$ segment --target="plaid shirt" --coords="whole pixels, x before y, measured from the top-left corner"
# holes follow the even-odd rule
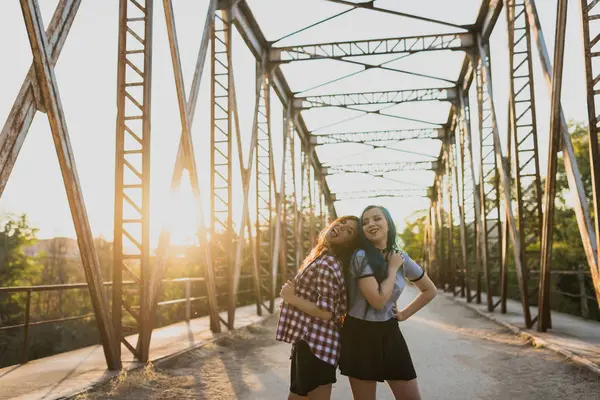
[[[320,257],[299,272],[294,279],[296,290],[296,296],[314,303],[321,309],[331,312],[333,316],[331,320],[325,320],[310,316],[284,301],[281,304],[281,310],[276,333],[276,340],[295,343],[299,340],[303,340],[307,342],[313,354],[320,359],[332,365],[337,365],[340,352],[340,323],[347,310],[344,278],[341,263],[332,256],[325,255]]]

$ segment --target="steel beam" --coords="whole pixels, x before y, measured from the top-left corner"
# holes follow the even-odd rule
[[[412,190],[398,189],[386,189],[384,190],[365,190],[359,191],[337,192],[334,193],[336,201],[340,201],[356,199],[369,198],[394,197],[394,198],[405,197],[427,197],[426,191],[413,189]]]
[[[355,164],[331,165],[326,167],[325,171],[328,175],[344,173],[354,173],[379,174],[400,171],[431,170],[437,170],[437,161],[416,161],[414,162],[399,162],[377,163],[365,164],[367,163]]]
[[[216,11],[213,27],[211,46],[211,133],[210,137],[211,159],[210,181],[211,189],[211,212],[210,234],[218,248],[213,249],[213,264],[216,275],[226,279],[230,279],[233,266],[234,244],[233,226],[232,191],[231,185],[233,168],[232,146],[233,142],[232,117],[231,68],[232,27],[231,14],[229,10]],[[228,314],[235,311],[229,308]],[[229,293],[229,298],[234,294]]]
[[[596,245],[600,250],[600,181],[600,150],[598,144],[599,129],[598,124],[599,120],[596,111],[596,102],[599,98],[598,83],[600,80],[597,65],[595,69],[594,67],[600,55],[594,48],[599,39],[599,34],[592,39],[590,33],[590,22],[598,18],[600,7],[596,1],[589,4],[586,0],[581,0],[582,32],[584,47],[588,117],[589,153],[590,157],[592,181],[592,190],[594,209],[594,216],[596,241]],[[595,294],[598,305],[600,305],[600,271],[592,267],[591,271]]]
[[[241,0],[231,7],[231,12],[232,20],[248,47],[257,60],[261,61],[268,53],[270,46],[259,27],[257,22],[245,0]],[[290,106],[290,102],[293,98],[293,94],[283,74],[279,68],[275,68],[271,73],[270,78],[271,85],[277,94],[282,104],[285,110]],[[303,144],[308,145],[310,142],[310,134],[301,115],[294,112],[296,130]],[[336,217],[334,205],[329,188],[325,180],[323,190],[331,216]],[[321,164],[313,148],[311,154],[310,161],[313,165],[319,176],[321,176]]]
[[[474,47],[474,40],[471,33],[451,33],[445,34],[390,38],[325,43],[311,44],[272,48],[269,53],[270,62],[283,63],[297,61],[325,59],[343,59],[347,57],[410,53],[410,54],[427,51],[452,50],[466,50]]]
[[[252,246],[253,260],[253,272],[258,315],[262,315],[262,301],[261,278],[259,260],[255,245],[258,241],[258,237],[253,241],[250,227],[249,208],[249,193],[253,163],[258,141],[258,132],[259,126],[258,122],[260,102],[261,96],[263,92],[264,81],[266,74],[264,63],[257,74],[255,102],[252,130],[247,166],[243,168],[243,163],[240,159],[240,164],[242,168],[243,195],[242,218],[240,228],[240,233],[237,240],[233,270],[231,281],[232,288],[231,291],[232,295],[229,300],[230,307],[237,305],[237,296],[241,271],[242,255],[244,244],[244,229],[248,228],[248,235]],[[235,306],[229,318],[229,325],[233,327],[235,311]],[[238,143],[238,149],[241,155],[240,131],[238,127],[237,131]],[[232,87],[234,95],[235,90]]]
[[[115,170],[115,193],[113,258],[112,316],[116,335],[120,341],[126,341],[125,336],[131,332],[123,333],[122,309],[131,314],[138,326],[138,340],[134,355],[141,362],[148,362],[149,342],[152,328],[149,322],[147,302],[149,294],[150,271],[150,246],[149,242],[150,214],[151,93],[152,73],[152,60],[153,0],[133,3],[129,0],[121,0],[119,10],[119,37],[117,87],[118,91],[117,102],[116,149]],[[133,306],[123,296],[122,285],[124,272],[136,282],[140,305],[139,314],[132,314]],[[124,243],[130,241],[133,251],[124,249]],[[125,215],[127,209],[132,209],[132,215]],[[134,349],[131,345],[125,346],[129,349]]]
[[[378,142],[396,142],[409,140],[426,139],[440,139],[444,134],[444,128],[428,128],[424,129],[405,129],[359,132],[333,133],[314,135],[311,136],[311,143],[314,145],[336,144],[343,143],[361,143],[359,144]]]
[[[516,197],[519,239],[521,244],[521,259],[525,280],[529,282],[530,272],[539,266],[540,256],[539,250],[529,250],[527,245],[541,238],[542,212],[542,195],[538,149],[536,107],[535,102],[532,57],[530,32],[524,0],[509,0],[506,8],[509,57],[509,145],[508,156],[514,156],[515,169],[512,174],[515,179],[515,193]],[[505,307],[507,278],[505,272],[506,258],[504,255],[501,294],[503,308]],[[514,142],[514,153],[509,149]]]
[[[32,63],[0,134],[0,197],[5,188],[21,148],[37,110],[46,110],[41,99],[34,63]],[[57,62],[82,0],[60,0],[49,24],[46,33],[48,43],[49,65],[53,68]]]
[[[298,208],[298,195],[296,175],[296,151],[295,128],[288,130],[288,139],[289,143],[288,148],[288,162],[286,165],[286,181],[285,185],[286,201],[285,215],[286,227],[286,266],[288,276],[295,276],[300,261],[297,257],[298,237],[298,227],[300,218]],[[290,119],[291,128],[294,126]]]
[[[271,149],[270,104],[270,86],[265,76],[261,81],[260,94],[258,99],[257,130],[257,145],[255,155],[256,168],[255,173],[255,216],[256,232],[255,251],[259,264],[260,282],[263,300],[268,299],[269,304],[264,306],[271,314],[274,310],[274,289],[272,271],[273,239],[274,239],[272,230],[273,188],[271,184],[272,170],[271,166],[273,162]],[[264,73],[259,66],[256,74]]]
[[[398,104],[407,102],[428,101],[450,101],[456,99],[456,89],[452,87],[440,88],[401,90],[370,92],[323,95],[303,97],[298,97],[294,99],[294,106],[297,110],[321,107],[342,107],[362,105],[381,104]]]
[[[567,18],[567,0],[558,0],[555,42],[554,66],[554,75],[552,79],[551,113],[550,120],[550,136],[548,156],[548,167],[546,177],[544,193],[543,218],[541,245],[541,257],[538,305],[539,311],[537,327],[538,331],[546,331],[550,326],[550,270],[552,251],[556,189],[556,177],[558,165],[558,157],[561,123],[560,118],[561,104],[560,104],[562,85],[565,37]]]
[[[486,85],[485,79],[492,79],[489,76],[485,78],[480,70],[477,76],[477,93],[478,97],[480,161],[479,166],[479,184],[481,211],[481,233],[479,237],[481,241],[481,260],[486,277],[487,292],[493,295],[499,282],[492,282],[492,276],[500,277],[501,273],[502,238],[500,217],[501,213],[500,202],[498,166],[500,149],[499,144],[495,139],[497,132],[497,126],[492,117],[493,101],[491,91],[491,84]],[[489,51],[486,45],[484,52],[489,61]],[[491,298],[488,296],[488,309],[493,307],[490,303]]]
[[[446,138],[443,145],[444,165],[445,169],[444,174],[444,189],[448,203],[448,209],[446,213],[447,223],[448,228],[447,243],[448,250],[446,267],[442,274],[443,278],[441,284],[441,286],[445,291],[448,284],[453,281],[454,274],[453,271],[455,264],[454,256],[455,258],[454,239],[453,204],[454,200],[452,196],[452,168],[451,161],[452,144],[450,138]]]
[[[593,224],[591,219],[584,187],[568,129],[567,123],[561,108],[560,116],[562,137],[560,141],[565,164],[565,168],[570,190],[574,197],[574,209],[583,245],[586,255],[587,261],[591,271],[598,271],[598,249],[597,240]],[[537,47],[541,65],[549,95],[552,96],[552,64],[551,64],[534,0],[525,0],[525,5],[527,9],[527,15],[532,34]],[[597,294],[600,283],[597,280],[595,284]]]
[[[195,113],[195,107],[190,107],[198,93],[202,69],[198,64],[203,64],[208,51],[209,37],[212,30],[216,4],[216,0],[211,0],[208,10],[192,86],[192,92],[186,103],[182,72],[172,5],[169,0],[163,0],[170,2],[164,4],[170,48],[171,57],[176,84],[182,130],[175,163],[172,176],[170,189],[173,194],[179,190],[184,168],[189,169],[190,183],[195,200],[199,219],[198,237],[200,241],[207,242],[207,234],[204,222],[200,190],[197,171],[194,157],[193,142],[191,136],[191,126]],[[167,262],[170,244],[170,233],[168,226],[164,226],[160,233],[155,265],[152,272],[147,303],[150,309],[149,314],[153,325],[157,306],[158,293]],[[203,246],[203,253],[205,265],[205,280],[207,293],[211,331],[220,332],[220,325],[217,310],[217,298],[210,246]],[[146,338],[145,342],[150,343],[150,338]]]
[[[476,25],[484,42],[488,41],[502,9],[504,1],[500,0],[484,0],[477,19]]]
[[[508,172],[507,160],[503,157],[495,110],[493,102],[493,97],[491,79],[491,70],[482,38],[478,38],[478,61],[479,63],[478,72],[481,76],[483,89],[487,92],[486,96],[489,100],[490,104],[489,108],[492,125],[492,133],[495,144],[495,148],[501,189],[501,194],[506,213],[509,232],[509,237],[513,246],[515,260],[515,267],[520,288],[521,300],[525,323],[529,328],[531,325],[531,317],[526,289],[524,284],[523,269],[519,255],[521,251],[514,214],[511,206],[510,183]]]
[[[112,370],[117,370],[121,368],[121,363],[116,349],[119,345],[110,319],[108,301],[105,294],[101,271],[86,210],[69,136],[66,120],[61,101],[52,61],[48,37],[44,29],[42,16],[37,0],[21,0],[21,6],[32,52],[36,76],[45,110],[46,110],[56,150],[76,233],[82,262],[101,341],[108,368]]]

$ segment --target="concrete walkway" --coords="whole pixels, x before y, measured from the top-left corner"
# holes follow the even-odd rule
[[[468,307],[488,318],[507,327],[515,333],[523,334],[531,340],[538,346],[544,346],[599,374],[600,374],[600,322],[588,321],[576,316],[552,311],[552,328],[546,332],[539,332],[534,329],[525,328],[522,306],[520,302],[513,300],[507,300],[507,314],[502,314],[499,307],[491,313],[487,311],[487,307],[484,303],[485,293],[482,293],[482,304],[467,303],[465,298],[453,297],[451,293],[444,293],[444,295],[458,303]],[[534,318],[538,313],[538,307],[530,307],[531,314]],[[494,304],[498,301],[499,297],[494,297]]]
[[[7,367],[0,370],[0,400],[15,399],[23,400],[52,399],[72,395],[108,378],[116,375],[116,373],[107,371],[103,352],[101,346],[96,345],[32,361],[26,364]],[[184,322],[157,329],[153,333],[150,352],[150,359],[155,361],[180,352],[194,348],[213,339],[217,336],[210,331],[208,316],[191,320],[189,324]],[[256,316],[256,304],[236,309],[236,328],[259,322],[264,318]],[[132,354],[122,345],[123,368],[130,370],[140,365],[133,360]],[[129,343],[135,346],[137,335],[127,337]],[[222,316],[226,319],[226,312]]]
[[[440,295],[428,306],[410,319],[400,324],[413,358],[423,400],[546,400],[557,399],[598,400],[600,391],[600,377],[568,361],[548,349],[531,347],[525,338],[513,334],[501,326],[464,307],[459,306],[446,296]],[[280,400],[288,397],[290,344],[274,341],[276,316],[271,316],[260,326],[253,326],[200,348],[160,364],[152,371],[138,371],[117,384],[107,385],[83,396],[77,400],[177,399],[182,400]],[[332,400],[348,400],[352,398],[347,378],[338,374],[338,381],[334,386]],[[394,399],[385,384],[378,384],[377,399],[388,400]],[[416,290],[410,286],[401,296],[400,304],[407,304],[416,294]]]

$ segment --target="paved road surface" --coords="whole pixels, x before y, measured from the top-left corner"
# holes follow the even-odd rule
[[[489,400],[526,400],[543,399],[600,400],[600,377],[567,362],[548,350],[533,348],[521,339],[504,331],[495,324],[467,309],[439,296],[424,310],[401,325],[413,357],[419,378],[423,399],[458,400],[484,399]],[[114,398],[119,399],[139,398],[144,399],[209,399],[214,400],[235,399],[278,400],[287,398],[289,366],[289,345],[273,341],[273,332],[276,322],[275,318],[269,318],[264,325],[241,331],[163,365],[156,369],[135,374],[96,393],[80,398],[85,399]],[[333,400],[352,399],[346,377],[339,376],[333,391]],[[387,386],[379,383],[377,399],[393,399]],[[402,296],[401,303],[409,301],[416,292],[410,288]]]

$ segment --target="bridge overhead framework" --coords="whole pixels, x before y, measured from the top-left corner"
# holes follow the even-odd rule
[[[593,22],[600,18],[598,1],[581,0],[582,40],[584,46],[593,198],[587,200],[561,104],[567,0],[558,0],[553,62],[549,56],[534,0],[494,0],[470,1],[479,8],[474,19],[462,15],[459,23],[440,20],[391,1],[289,0],[266,6],[258,0],[209,0],[202,28],[193,76],[184,76],[179,42],[173,0],[119,0],[115,173],[114,254],[111,301],[106,296],[68,132],[68,124],[54,70],[82,2],[78,0],[60,0],[49,24],[44,25],[38,0],[20,0],[33,61],[0,135],[0,196],[4,190],[36,112],[46,113],[56,148],[100,337],[109,370],[121,368],[121,342],[142,362],[147,359],[170,248],[170,231],[163,228],[155,255],[150,246],[150,155],[161,150],[151,147],[151,115],[162,111],[151,107],[152,95],[155,23],[164,16],[181,129],[170,189],[176,193],[187,176],[200,214],[205,200],[210,202],[210,215],[198,222],[199,242],[214,244],[201,246],[205,289],[213,332],[235,327],[235,313],[243,282],[259,312],[273,313],[279,285],[293,275],[324,225],[336,215],[336,202],[359,198],[408,197],[429,198],[423,263],[437,286],[474,302],[485,302],[489,311],[506,312],[508,268],[516,272],[525,325],[543,331],[552,327],[549,297],[554,206],[558,152],[562,153],[596,302],[600,303],[600,275],[598,263],[600,212],[600,159],[596,102],[599,75],[595,62],[600,34]],[[506,17],[508,45],[508,132],[499,128],[493,92],[489,39],[501,14]],[[245,100],[236,90],[233,37],[240,37],[256,62],[249,66],[256,74],[251,135],[243,136],[238,109]],[[536,65],[541,66],[551,103],[550,132],[539,132],[533,76]],[[274,21],[292,21],[294,10],[309,6],[324,7],[330,13],[295,30],[285,27],[281,37],[262,27]],[[353,30],[338,22],[355,16],[386,20],[388,32],[402,32],[396,36],[371,37],[387,27]],[[200,186],[197,148],[210,148],[210,187]],[[192,125],[197,112],[210,114],[210,135],[192,136]],[[366,176],[374,184],[364,189],[341,184],[335,176]],[[197,110],[202,79],[210,81],[210,110]],[[362,154],[346,154],[347,163],[331,156],[344,146],[358,146]],[[140,337],[135,344],[125,340],[125,325],[133,323]],[[539,154],[538,138],[541,134],[549,138],[549,154]],[[282,106],[281,126],[274,128],[274,102]],[[303,42],[302,37],[317,29],[320,42]],[[533,252],[526,248],[533,238],[541,238],[541,248]],[[431,184],[406,183],[407,172]],[[237,179],[242,184],[241,198],[233,188]],[[251,249],[249,266],[244,263],[244,250]],[[547,157],[546,180],[539,162]],[[533,302],[539,309],[539,315],[530,315]],[[241,219],[235,223],[236,208],[241,210]],[[227,309],[227,319],[218,314]]]

